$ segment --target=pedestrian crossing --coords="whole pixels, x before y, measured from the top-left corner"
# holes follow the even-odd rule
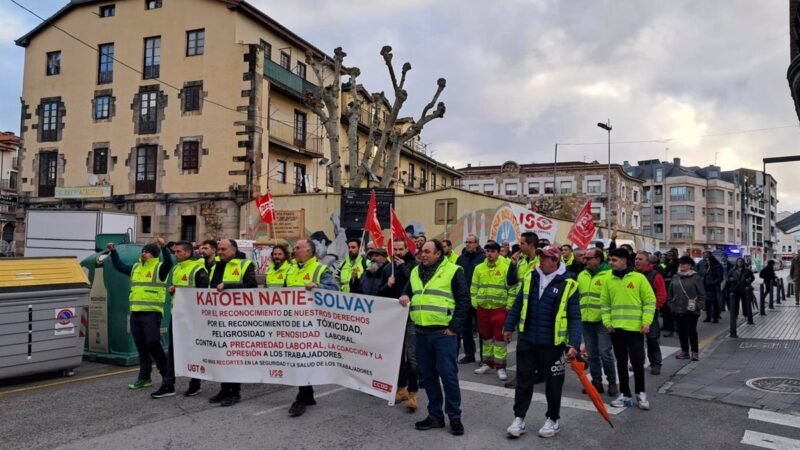
[[[761,448],[781,450],[788,449],[800,449],[800,439],[793,438],[751,430],[745,430],[741,440],[742,444]],[[748,419],[788,427],[800,429],[800,415],[779,413],[771,411],[756,409],[750,409],[748,412]]]

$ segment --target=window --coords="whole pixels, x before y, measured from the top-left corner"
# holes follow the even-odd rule
[[[670,220],[695,220],[695,211],[693,206],[683,205],[670,205]]]
[[[663,169],[661,168],[656,168],[655,171],[655,182],[662,182],[663,180]]]
[[[157,132],[158,91],[151,91],[149,92],[141,92],[140,95],[139,124],[139,134],[151,134]]]
[[[427,181],[426,177],[427,173],[425,169],[421,169],[420,172],[420,181],[419,186],[421,189],[425,189]]]
[[[632,193],[632,199],[634,203],[638,203],[639,201],[639,191],[637,190],[633,190]]]
[[[144,58],[143,79],[159,78],[160,74],[160,56],[161,38],[159,37],[144,38],[144,45],[145,49],[144,54]]]
[[[53,197],[55,194],[55,190],[57,179],[57,172],[58,152],[41,152],[39,155],[39,161],[38,194],[39,197]]]
[[[539,183],[537,182],[529,182],[528,185],[528,194],[531,195],[538,195],[540,192],[539,187]]]
[[[457,223],[457,199],[453,198],[447,199],[439,199],[435,200],[435,225],[449,224],[453,224]]]
[[[109,5],[101,6],[100,9],[100,14],[99,14],[101,18],[111,17],[115,16],[115,5],[111,4],[113,5]]]
[[[141,229],[143,234],[150,234],[152,231],[151,225],[152,223],[151,216],[141,216]]]
[[[623,185],[621,187],[621,194],[620,198],[621,200],[625,200],[626,198],[626,187],[627,186]]]
[[[601,180],[588,180],[587,183],[587,193],[590,194],[600,194],[602,189],[601,184]]]
[[[108,174],[108,148],[96,148],[93,153],[93,167],[92,174]]]
[[[199,142],[195,141],[184,141],[182,147],[182,156],[181,161],[182,170],[199,170]]]
[[[544,193],[547,194],[553,194],[554,192],[554,183],[552,182],[545,182],[544,185]]]
[[[285,68],[285,69],[290,70],[291,64],[291,55],[282,51],[280,55],[280,65]]]
[[[200,101],[201,97],[202,85],[192,85],[190,86],[185,86],[182,93],[182,102],[183,112],[200,111]]]
[[[162,7],[162,0],[145,0],[145,7],[148,11],[149,10],[160,8]]]
[[[192,215],[193,216],[181,216],[181,240],[189,242],[196,242],[197,217]]]
[[[306,167],[304,164],[294,163],[295,184],[294,193],[306,193],[307,189],[305,177],[306,175]]]
[[[601,220],[601,213],[602,211],[600,206],[592,206],[591,209],[591,213],[594,221],[598,221]]]
[[[415,166],[413,163],[409,163],[409,173],[408,171],[409,176],[408,180],[407,185],[412,186],[414,181],[415,181]]]
[[[98,46],[99,57],[98,70],[98,84],[102,84],[111,83],[113,80],[114,47],[113,42],[108,44],[102,44]]]
[[[663,234],[664,230],[664,228],[663,224],[655,224],[654,226],[655,234],[658,235],[659,235]]]
[[[306,79],[306,75],[307,69],[305,64],[303,63],[298,62],[298,64],[296,68],[296,73],[300,78],[305,79]]]
[[[480,192],[480,185],[478,184],[469,184],[468,189],[468,190],[476,192]]]
[[[61,51],[55,51],[53,52],[48,52],[46,55],[47,59],[46,74],[47,76],[60,75]]]
[[[670,201],[694,201],[694,188],[685,186],[676,186],[674,187],[670,187]]]
[[[560,193],[565,194],[571,194],[572,192],[572,182],[570,181],[561,181],[559,187]]]
[[[505,191],[505,195],[510,196],[517,196],[518,194],[518,184],[516,183],[505,183],[504,189]]]
[[[670,227],[671,233],[671,238],[676,240],[687,239],[693,237],[694,233],[694,225],[673,225]]]
[[[732,192],[729,192],[727,193],[728,205],[733,205],[733,194]]]
[[[717,189],[710,189],[707,194],[707,202],[711,203],[715,203],[724,204],[725,196],[724,191]]]
[[[305,148],[306,144],[307,117],[305,113],[299,111],[295,111],[294,124],[294,145],[300,148]]]
[[[277,160],[276,163],[277,163],[276,176],[278,182],[285,184],[287,180],[286,172],[287,168],[286,162],[281,160]]]
[[[195,30],[187,31],[187,37],[186,56],[191,56],[202,55],[204,52],[204,29]]]
[[[46,102],[42,104],[41,109],[40,128],[41,126],[41,141],[58,141],[59,109],[59,102],[54,101],[52,102]]]
[[[733,210],[728,210],[727,213],[728,222],[729,224],[733,224],[734,222],[733,214]]]
[[[95,97],[94,119],[97,120],[106,119],[110,118],[110,114],[111,96],[106,95]]]
[[[436,189],[438,187],[436,186],[437,178],[435,172],[434,174],[431,174],[431,187],[432,189]]]
[[[157,146],[153,145],[140,146],[137,150],[136,171],[136,185],[135,187],[136,193],[156,193],[156,184]]]
[[[271,61],[271,57],[272,45],[267,42],[263,40],[261,40],[261,44],[264,50],[264,65],[266,69],[267,63],[267,61]]]

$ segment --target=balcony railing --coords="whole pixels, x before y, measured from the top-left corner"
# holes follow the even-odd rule
[[[678,194],[674,195],[670,195],[670,201],[694,201],[694,195],[692,194]]]
[[[659,214],[654,214],[653,216],[653,220],[656,222],[663,222],[664,218],[664,217],[663,213]]]
[[[671,215],[671,219],[676,220],[694,220],[695,218],[694,213],[687,213],[683,212],[685,213],[672,213]]]
[[[269,138],[280,141],[301,151],[322,155],[322,137],[311,133],[307,131],[303,133],[299,131],[292,125],[270,118]]]
[[[654,203],[662,203],[663,201],[663,194],[653,194],[652,197]]]
[[[4,179],[0,180],[0,189],[9,190],[15,190],[17,189],[17,185],[16,178],[11,178],[9,179]]]
[[[266,60],[264,69],[265,75],[271,80],[294,92],[296,94],[303,97],[309,92],[319,95],[319,88],[315,85],[280,65],[270,60]]]
[[[671,239],[676,240],[681,240],[688,239],[692,237],[693,237],[693,233],[686,233],[675,232],[671,233]]]

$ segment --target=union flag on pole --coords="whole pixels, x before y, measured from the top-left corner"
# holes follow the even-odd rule
[[[391,233],[392,243],[388,247],[388,251],[390,258],[393,258],[393,243],[395,239],[400,238],[405,241],[409,250],[412,254],[416,254],[416,246],[413,240],[407,234],[401,222],[394,212],[393,208],[390,207],[391,217]]]
[[[256,202],[261,220],[267,224],[273,223],[275,219],[275,212],[274,203],[269,192],[263,196],[256,199]]]
[[[577,217],[568,234],[568,239],[577,245],[581,248],[587,248],[589,245],[595,234],[596,230],[594,223],[594,219],[591,212],[591,199],[589,199]]]
[[[383,247],[383,237],[381,225],[377,217],[377,206],[376,195],[373,189],[370,198],[366,218],[364,224],[364,230],[369,233],[373,242],[375,243],[376,247]]]

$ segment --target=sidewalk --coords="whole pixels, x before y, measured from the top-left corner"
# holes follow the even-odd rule
[[[741,317],[737,329],[738,339],[728,338],[724,332],[711,344],[702,350],[700,361],[688,364],[675,375],[671,381],[662,387],[661,392],[697,399],[715,401],[754,408],[793,412],[800,412],[800,306],[795,306],[793,299],[776,306],[774,310],[767,310],[767,316],[754,316],[755,325],[748,325]],[[723,321],[728,322],[727,313],[723,313]]]

